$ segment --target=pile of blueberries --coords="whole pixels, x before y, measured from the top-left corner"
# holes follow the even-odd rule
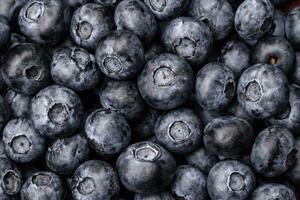
[[[284,13],[277,8],[287,0],[0,0],[0,194],[0,200],[209,200],[296,200],[300,182],[300,6]]]

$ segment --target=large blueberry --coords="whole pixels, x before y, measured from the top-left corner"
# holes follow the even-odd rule
[[[66,86],[75,90],[80,90],[78,91],[86,90],[90,89],[96,86],[100,78],[100,72],[96,63],[94,55],[90,54],[89,52],[84,49],[76,47],[66,47],[60,49],[56,51],[52,59],[51,70],[51,75],[53,80],[58,84]]]
[[[34,44],[28,43],[24,43],[15,46],[8,51],[5,57],[3,65],[1,69],[3,78],[6,84],[15,91],[27,94],[34,94],[41,89],[48,85],[50,78],[50,58],[46,51],[41,47]]]
[[[53,85],[45,88],[35,95],[31,101],[31,109],[30,114],[35,128],[43,135],[47,137],[55,137],[72,134],[80,125],[83,115],[83,110],[82,103],[79,97],[75,92],[68,88],[61,86],[57,85]]]
[[[242,155],[249,152],[254,141],[255,137],[253,129],[250,124],[246,121],[242,119],[235,117],[220,117],[222,118],[217,118],[213,120],[208,124],[206,126],[204,130],[204,137],[203,137],[205,148],[210,152],[216,155],[225,157],[226,158],[234,158]]]
[[[261,37],[268,32],[271,28],[273,23],[274,11],[274,7],[269,0],[244,0],[238,8],[236,12],[234,21],[235,25],[235,28],[238,33],[240,37],[250,44],[254,44]]]
[[[58,0],[29,0],[22,8],[20,12],[18,22],[21,32],[27,37],[31,40],[37,43],[45,45],[56,45],[64,39],[69,27],[70,19],[70,10],[64,1]]]
[[[117,168],[119,175],[121,181],[126,188],[131,191],[138,193],[145,193],[149,194],[164,191],[171,182],[175,174],[176,166],[175,160],[171,154],[159,145],[151,142],[139,142],[131,145],[122,152],[119,157],[117,161]]]
[[[297,7],[288,12],[288,13],[286,17],[285,26],[285,30],[287,39],[289,40],[294,47],[296,49],[300,50],[300,7]]]
[[[100,39],[106,35],[113,30],[114,26],[113,18],[109,10],[103,6],[98,4],[93,3],[89,3],[82,6],[78,8],[73,14],[70,27],[70,32],[71,36],[77,45],[90,49],[95,49]]]
[[[227,67],[223,64],[219,63],[210,63],[201,68],[197,75],[196,79],[195,92],[196,100],[204,109],[209,110],[221,110],[225,108],[229,104],[233,98],[235,94],[236,88],[235,78],[233,72]]]
[[[49,169],[59,174],[66,174],[68,175],[73,173],[79,165],[88,159],[90,151],[88,140],[81,134],[77,134],[66,138],[58,139],[54,140],[49,146],[46,155],[46,163]]]
[[[110,80],[105,83],[99,92],[99,97],[101,105],[105,108],[113,110],[118,112],[124,116],[130,121],[136,120],[141,117],[145,108],[144,102],[140,94],[136,84],[134,82],[126,81],[118,81]]]
[[[131,131],[129,125],[124,117],[120,114],[114,111],[107,109],[98,109],[90,114],[87,119],[85,125],[85,132],[87,137],[93,148],[99,155],[104,157],[107,156],[113,156],[119,154],[123,149],[129,145],[131,137]]]
[[[256,171],[264,176],[269,177],[274,177],[280,175],[284,172],[295,163],[296,157],[296,153],[295,144],[294,138],[291,132],[287,129],[283,127],[277,126],[272,126],[265,129],[258,135],[252,148],[251,157],[251,162],[253,167]]]
[[[202,138],[202,125],[200,120],[194,111],[190,109],[186,108],[178,108],[180,109],[175,109],[165,113],[159,117],[155,124],[154,132],[157,139],[159,143],[171,152],[176,153],[184,154],[189,153],[194,150],[200,145]]]
[[[256,181],[255,175],[249,167],[245,165],[240,162],[233,160],[225,160],[227,161],[222,161],[216,164],[210,171],[207,178],[207,189],[210,196],[212,200],[229,199],[235,199],[246,200],[251,194],[254,189],[255,189]]]
[[[99,67],[102,72],[106,75],[114,79],[123,80],[131,78],[135,76],[139,73],[142,68],[144,64],[144,50],[143,45],[137,36],[136,36],[130,32],[126,31],[116,31],[111,33],[101,40],[97,46],[95,57]]]
[[[161,54],[148,61],[138,78],[138,85],[141,95],[148,104],[153,107],[159,109],[171,109],[181,105],[187,100],[193,89],[194,81],[192,68],[189,65],[185,60],[173,54]]]
[[[265,64],[256,64],[245,71],[240,77],[237,90],[238,98],[239,103],[243,106],[245,110],[255,118],[264,119],[278,114],[284,110],[288,104],[289,96],[289,86],[288,81],[283,71],[276,67],[271,65]]]
[[[180,57],[186,59],[190,64],[195,66],[203,64],[207,57],[210,50],[212,46],[213,40],[212,34],[210,30],[203,22],[199,22],[191,17],[179,17],[167,23],[168,24],[162,34],[161,39],[165,47],[168,51],[176,54]]]
[[[30,119],[26,118],[16,118],[9,121],[6,125],[3,131],[3,140],[5,147],[5,152],[9,158],[16,162],[23,163],[27,163],[35,160],[39,157],[43,155],[46,150],[46,142],[42,135],[36,130],[34,128]]]
[[[272,65],[281,69],[285,74],[289,75],[293,70],[294,66],[295,54],[294,50],[292,46],[288,41],[281,37],[275,37],[269,36],[261,39],[257,42],[252,51],[252,60],[253,64],[262,63],[264,63]]]
[[[142,42],[147,44],[151,42],[151,41],[154,37],[157,31],[158,27],[156,20],[154,16],[150,10],[144,3],[143,1],[139,0],[122,0],[118,5],[115,10],[114,19],[118,30],[126,30],[130,31],[136,35],[140,38]]]
[[[192,0],[189,7],[188,14],[194,18],[207,24],[213,33],[214,39],[217,40],[222,40],[227,37],[230,33],[233,27],[234,16],[234,12],[231,6],[228,2],[227,0]]]
[[[73,200],[79,200],[112,199],[117,196],[120,190],[118,176],[114,168],[113,168],[107,163],[103,161],[99,160],[89,160],[78,167],[73,175],[71,184],[72,190]]]

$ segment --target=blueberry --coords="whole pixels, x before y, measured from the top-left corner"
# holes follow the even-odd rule
[[[161,145],[171,152],[175,153],[184,154],[189,153],[194,150],[200,145],[202,138],[202,125],[200,120],[194,111],[190,109],[186,108],[178,108],[180,109],[175,109],[165,113],[159,117],[155,124],[154,132],[157,139]]]
[[[234,72],[235,77],[239,78],[243,71],[245,71],[249,66],[250,68],[250,50],[248,46],[244,43],[240,41],[236,40],[235,40],[228,42],[222,47],[221,52],[219,57],[219,61],[224,64]]]
[[[179,106],[183,104],[188,98],[193,89],[194,82],[193,73],[192,69],[186,61],[175,55],[171,54],[161,54],[148,61],[138,78],[138,85],[141,95],[148,104],[153,107],[157,109],[171,109]]]
[[[255,188],[256,183],[256,179],[254,174],[250,168],[240,162],[232,160],[225,160],[227,161],[222,161],[216,164],[210,171],[207,178],[207,188],[209,195],[212,200],[227,199],[235,199],[246,200],[251,193]]]
[[[18,169],[9,159],[1,157],[0,160],[0,185],[1,183],[0,192],[0,196],[1,200],[10,200],[14,198],[19,192],[21,188],[22,184],[22,176],[19,170]]]
[[[4,141],[6,155],[15,162],[26,163],[36,160],[39,157],[43,155],[46,150],[46,142],[44,138],[40,134],[37,130],[35,130],[30,119],[26,118],[16,118],[9,121],[6,125],[3,131],[3,143]]]
[[[97,65],[94,56],[84,49],[76,47],[66,47],[56,51],[53,57],[51,67],[51,75],[53,80],[58,84],[66,86],[75,90],[81,91],[90,89],[96,86],[99,81],[100,77],[100,73]]]
[[[28,95],[30,94],[34,94],[41,89],[48,85],[50,78],[50,57],[43,48],[34,44],[28,43],[24,43],[15,46],[8,51],[5,57],[4,62],[2,69],[2,75],[5,82],[8,86],[17,92],[20,92]]]
[[[284,38],[285,36],[285,18],[286,18],[284,13],[283,12],[279,10],[275,10],[274,14],[273,25],[269,33],[269,35],[276,36]]]
[[[258,200],[275,199],[294,200],[296,200],[296,197],[293,191],[285,185],[281,184],[269,183],[271,184],[266,184],[262,185],[255,190],[250,198],[250,200]]]
[[[294,71],[291,75],[291,78],[290,78],[292,82],[300,86],[300,52],[296,52],[295,55]]]
[[[172,193],[175,197],[179,199],[198,200],[206,200],[208,195],[207,196],[206,185],[206,175],[201,171],[199,169],[189,165],[182,165],[177,168],[175,176],[170,189]]]
[[[292,85],[291,87],[290,85],[290,92],[289,103],[285,110],[281,113],[273,117],[266,119],[266,121],[270,124],[275,125],[279,125],[287,128],[295,135],[297,135],[299,131],[300,125],[300,89]]]
[[[198,168],[205,173],[208,174],[211,168],[218,162],[219,162],[219,158],[215,155],[206,150],[204,147],[201,147],[196,150],[190,153],[185,155],[185,159],[188,164],[194,166]]]
[[[275,37],[269,36],[270,37],[265,37],[259,40],[254,47],[252,51],[252,62],[255,64],[260,63],[264,63],[272,65],[279,68],[286,74],[290,74],[293,70],[294,65],[295,53],[293,48],[289,42],[283,38],[279,37]]]
[[[143,43],[149,44],[154,37],[157,31],[158,27],[156,20],[154,16],[147,6],[140,0],[122,0],[118,5],[115,10],[114,19],[118,30],[126,30],[130,31],[139,37]]]
[[[138,193],[142,193],[151,194],[160,192],[164,190],[171,182],[175,174],[176,166],[175,160],[169,152],[159,145],[154,143],[145,141],[145,142],[136,143],[131,145],[122,152],[119,157],[117,161],[117,168],[119,175],[121,181],[126,188],[131,191]]]
[[[100,41],[97,47],[96,54],[95,53],[96,60],[101,71],[106,75],[114,79],[123,80],[131,78],[135,76],[139,73],[143,66],[144,62],[144,52],[143,45],[137,36],[129,32],[125,31],[116,31],[111,33]]]
[[[145,140],[153,136],[154,136],[154,129],[155,123],[160,113],[158,110],[151,108],[146,108],[140,117],[134,120],[134,122],[132,122],[132,130],[135,138],[139,140]]]
[[[30,103],[32,96],[31,96],[16,92],[13,90],[8,90],[6,94],[5,95],[5,99],[11,110],[11,113],[13,117],[26,117],[30,115]]]
[[[65,0],[68,5],[72,8],[77,8],[91,2],[93,0]]]
[[[297,185],[300,185],[300,137],[296,137],[298,138],[295,138],[295,148],[297,151],[296,156],[296,160],[293,166],[292,166],[287,170],[285,174],[291,182],[292,182]]]
[[[216,111],[222,110],[230,103],[234,96],[236,91],[236,84],[234,75],[232,71],[227,67],[223,64],[219,63],[210,63],[204,66],[198,73],[196,78],[195,93],[197,103],[203,108],[207,110],[218,110]]]
[[[242,106],[237,100],[234,100],[233,102],[226,107],[226,111],[225,111],[227,116],[234,116],[245,120],[251,124],[253,124],[254,120],[254,119]]]
[[[212,34],[208,27],[202,22],[198,22],[198,21],[192,18],[188,17],[178,17],[168,23],[161,37],[162,42],[167,50],[171,52],[175,53],[182,58],[184,58],[192,65],[200,65],[204,63],[212,46],[213,40]]]
[[[164,50],[163,46],[159,43],[152,43],[145,51],[145,61],[147,61],[164,52]]]
[[[222,40],[226,38],[230,33],[232,29],[233,25],[234,17],[234,12],[231,6],[228,2],[227,0],[192,0],[190,5],[189,7],[188,14],[194,18],[207,24],[211,30],[213,34],[215,40]]]
[[[119,0],[94,0],[95,2],[104,6],[109,7],[114,7],[121,1]]]
[[[251,162],[253,167],[255,171],[267,177],[274,177],[280,175],[284,172],[295,163],[296,156],[296,152],[293,136],[289,130],[283,127],[277,126],[272,126],[265,129],[261,132],[259,134],[255,140],[254,144],[252,148],[251,157]]]
[[[10,118],[10,110],[8,105],[4,98],[0,95],[0,131],[2,131],[7,122]]]
[[[205,148],[210,152],[216,155],[221,156],[228,158],[233,158],[241,156],[245,153],[249,152],[254,141],[255,137],[253,129],[250,124],[246,121],[237,117],[223,117],[217,118],[212,120],[209,124],[207,124],[204,130],[204,137],[203,137]]]
[[[114,27],[113,18],[109,10],[101,5],[92,3],[88,3],[83,5],[83,6],[78,8],[73,14],[70,27],[70,32],[71,36],[77,45],[90,49],[95,49],[100,39],[106,35],[111,31],[112,31]]]
[[[236,12],[234,22],[236,31],[237,31],[240,37],[250,44],[254,44],[260,38],[268,32],[271,28],[273,23],[274,11],[274,7],[269,0],[244,0],[238,8]]]
[[[83,115],[83,110],[82,103],[80,99],[74,91],[65,87],[57,85],[52,85],[45,88],[35,95],[31,101],[31,109],[30,114],[35,128],[43,135],[47,137],[55,137],[72,134],[80,125]]]
[[[99,160],[91,160],[84,163],[78,167],[73,175],[72,181],[71,186],[72,184],[72,194],[74,200],[83,200],[108,199],[112,199],[118,195],[120,189],[118,177],[116,171],[107,163],[103,161]]]
[[[134,82],[126,81],[118,81],[110,80],[105,83],[104,84],[99,93],[99,97],[101,104],[104,108],[110,109],[116,111],[120,113],[124,116],[129,120],[131,121],[139,118],[144,110],[145,107],[144,102],[142,98],[139,93],[137,86]]]
[[[134,200],[175,200],[175,198],[168,192],[160,192],[162,193],[154,194],[148,194],[150,195],[144,194],[140,194],[136,193],[134,196]]]
[[[1,51],[3,47],[4,49],[5,44],[9,41],[10,35],[10,27],[7,22],[5,18],[0,17],[0,46],[1,50],[0,51]]]
[[[11,24],[13,27],[17,21],[20,9],[21,9],[28,0],[2,0],[1,3],[0,12],[0,16],[2,16],[6,18]]]
[[[23,185],[21,191],[21,200],[34,199],[40,200],[44,199],[51,200],[60,200],[64,198],[65,192],[64,185],[62,181],[59,176],[52,172],[45,171],[41,171],[34,174],[29,178],[26,181]]]
[[[49,45],[53,46],[57,44],[63,40],[66,34],[69,27],[70,19],[70,10],[68,6],[66,6],[65,2],[60,0],[29,0],[22,8],[20,12],[18,22],[21,32],[27,37],[31,40],[37,43],[45,45]]]
[[[87,119],[85,125],[85,132],[87,137],[93,148],[99,155],[104,157],[117,155],[126,147],[128,146],[131,138],[131,131],[129,125],[126,120],[122,115],[117,113],[114,111],[107,109],[98,109],[90,114]]]
[[[56,139],[53,143],[52,142],[48,148],[46,155],[46,163],[49,169],[59,174],[66,174],[68,175],[73,173],[79,165],[88,159],[90,151],[90,149],[88,141],[84,136],[80,134],[77,134],[70,137],[65,138],[61,139]]]
[[[177,16],[182,15],[183,15],[188,6],[190,2],[190,0],[179,0],[175,1],[163,0],[144,0],[145,3],[157,18],[161,20],[168,20]]]
[[[300,12],[300,7],[297,7],[288,12],[288,13],[286,17],[285,25],[286,35],[287,38],[294,47],[296,49],[300,50]]]
[[[260,119],[264,119],[278,114],[283,111],[286,107],[288,103],[289,97],[289,88],[288,81],[284,73],[278,68],[271,65],[265,64],[256,64],[245,71],[240,77],[237,90],[238,98],[239,103],[243,106],[246,111],[254,117]]]

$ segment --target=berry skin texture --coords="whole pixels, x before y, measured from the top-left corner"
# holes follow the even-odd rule
[[[0,192],[0,199],[3,200],[10,200],[17,196],[22,186],[22,175],[18,169],[8,158],[2,157],[0,159],[0,185],[1,183]]]
[[[77,134],[75,135],[61,139],[56,139],[53,143],[49,145],[46,155],[46,163],[49,169],[59,174],[63,174],[69,175],[73,173],[77,168],[77,167],[88,159],[90,151],[90,147],[87,139],[81,134]]]
[[[29,95],[34,94],[41,89],[45,87],[49,84],[50,78],[50,58],[46,51],[41,47],[35,44],[27,43],[24,43],[17,45],[10,49],[5,56],[3,66],[1,70],[3,78],[5,82],[9,87],[17,92],[23,93]]]
[[[157,31],[158,27],[156,20],[154,16],[150,10],[144,3],[143,1],[139,0],[122,0],[115,9],[114,20],[117,27],[117,30],[127,30],[133,33],[139,37],[144,44],[149,44],[154,37]]]
[[[284,38],[285,36],[285,24],[286,18],[285,14],[281,11],[279,10],[275,10],[274,14],[273,25],[270,31],[269,35],[274,36],[280,37]]]
[[[164,0],[160,1],[154,0],[144,0],[145,3],[149,8],[155,16],[157,18],[161,20],[170,20],[170,19],[180,15],[183,15],[187,8],[190,2],[190,0],[180,0],[174,1]]]
[[[252,148],[251,156],[251,160],[252,166],[255,170],[257,172],[267,177],[275,177],[280,175],[286,171],[290,167],[295,163],[296,158],[296,154],[295,143],[294,138],[291,132],[287,129],[283,127],[277,126],[272,126],[265,129],[261,132],[259,134],[255,140],[254,144]]]
[[[209,63],[199,70],[196,79],[195,94],[197,103],[202,107],[207,110],[218,110],[216,111],[222,110],[230,103],[233,98],[235,94],[236,88],[235,78],[233,72],[228,68],[224,65],[220,63]]]
[[[107,109],[98,109],[90,114],[87,119],[85,125],[85,130],[86,136],[94,150],[102,157],[110,157],[119,154],[123,149],[129,145],[131,137],[131,131],[129,125],[124,117],[120,114],[114,111]]]
[[[72,8],[77,8],[86,4],[92,1],[93,0],[66,0],[66,3]]]
[[[251,169],[247,166],[238,161],[232,160],[225,160],[227,161],[222,161],[216,164],[210,171],[207,178],[207,188],[209,195],[212,200],[227,199],[237,199],[246,200],[250,196],[252,192],[255,188],[256,183],[256,179],[254,174]]]
[[[161,192],[165,190],[167,186],[169,186],[175,174],[176,167],[176,163],[172,155],[162,147],[160,145],[150,142],[146,141],[144,142],[136,143],[131,145],[122,152],[117,161],[117,168],[121,182],[128,190],[138,193],[147,194],[152,194]]]
[[[140,94],[137,86],[134,82],[126,81],[120,81],[108,80],[101,89],[99,93],[99,99],[101,104],[104,108],[113,110],[121,114],[129,121],[134,121],[142,115],[145,108],[145,104]]]
[[[96,86],[100,79],[100,70],[99,70],[95,60],[95,57],[86,50],[81,48],[75,47],[66,47],[56,51],[53,57],[51,67],[51,75],[53,80],[58,84],[63,85],[75,90],[80,91],[91,89]]]
[[[291,75],[291,81],[296,84],[299,85],[300,85],[300,52],[296,52],[295,55],[294,71]]]
[[[59,176],[52,172],[44,171],[40,172],[38,172],[34,174],[29,178],[26,180],[22,187],[21,192],[21,200],[34,199],[40,200],[44,199],[55,200],[60,200],[64,198],[65,192],[64,184]]]
[[[235,28],[241,38],[250,44],[255,44],[257,40],[267,33],[271,28],[273,23],[274,11],[274,7],[269,0],[244,0],[238,8],[236,12],[234,22]]]
[[[239,78],[243,71],[245,71],[249,66],[250,68],[250,50],[248,46],[244,43],[240,41],[235,41],[235,40],[227,43],[222,47],[221,52],[219,57],[219,61],[224,64],[230,69],[231,69],[235,76],[235,77]]]
[[[203,64],[206,59],[211,48],[213,43],[212,33],[208,27],[203,22],[199,22],[191,17],[179,17],[174,19],[168,23],[165,29],[162,34],[161,39],[163,44],[167,51],[176,54],[180,57],[185,59],[193,66],[197,66]]]
[[[231,6],[228,2],[227,0],[192,0],[189,7],[188,14],[190,16],[194,18],[207,24],[213,33],[214,39],[217,40],[222,40],[227,37],[230,33],[232,29],[234,20],[234,12]]]
[[[201,171],[197,168],[189,165],[182,165],[177,168],[175,177],[170,187],[171,187],[171,191],[173,195],[179,199],[198,200],[206,200],[208,195],[207,196],[206,185],[206,175]]]
[[[238,101],[243,106],[245,110],[255,118],[261,119],[265,119],[280,113],[285,109],[288,104],[289,96],[289,86],[288,81],[284,73],[278,68],[271,65],[265,64],[257,64],[247,69],[240,77],[237,89]]]
[[[293,191],[288,187],[282,184],[270,183],[268,184],[264,184],[257,188],[253,193],[250,198],[250,200],[258,200],[275,199],[294,200],[296,200],[296,197]]]
[[[162,193],[154,194],[149,194],[151,195],[144,194],[140,194],[136,193],[134,196],[134,200],[177,200],[168,192],[160,192]]]
[[[121,1],[119,0],[94,0],[94,2],[102,5],[106,7],[114,7]]]
[[[57,44],[63,40],[66,34],[69,26],[70,20],[70,10],[68,6],[63,1],[59,0],[29,0],[22,8],[19,14],[18,23],[21,32],[27,37],[31,40],[39,44],[45,45],[49,45],[53,46]]]
[[[10,33],[11,33],[10,27],[5,18],[1,17],[0,18],[0,46],[1,50],[0,51],[2,51],[2,49],[6,44],[10,37]]]
[[[272,65],[279,68],[287,75],[288,75],[292,72],[294,67],[295,53],[293,48],[291,44],[286,40],[284,39],[285,38],[268,36],[261,39],[257,42],[252,51],[252,62],[255,64],[260,63],[264,63]]]
[[[156,138],[157,138],[158,142],[168,150],[173,153],[184,154],[189,153],[194,150],[200,145],[202,138],[202,125],[198,117],[194,111],[187,108],[179,108],[167,112],[160,116],[156,122],[154,130]]]
[[[300,50],[300,7],[297,7],[288,12],[288,13],[286,17],[285,26],[286,37],[290,43],[294,46],[295,49]]]
[[[95,56],[99,67],[102,72],[109,77],[114,79],[121,80],[125,80],[136,76],[141,70],[143,66],[144,62],[144,50],[143,45],[137,36],[127,31],[116,31],[111,33],[102,39],[99,43],[97,47]]]
[[[296,156],[296,160],[293,166],[290,167],[285,173],[285,174],[289,179],[291,182],[297,185],[300,185],[300,137],[296,137],[298,138],[295,138],[295,148],[297,151]]]
[[[103,161],[99,160],[89,160],[78,167],[73,175],[71,184],[72,194],[74,200],[84,200],[107,199],[111,199],[117,196],[120,190],[118,176],[115,170],[107,163]]]
[[[46,150],[46,142],[44,138],[40,134],[37,130],[35,130],[30,119],[26,118],[14,118],[7,123],[3,131],[3,143],[4,141],[6,155],[12,160],[19,163],[27,163],[35,160],[39,157],[43,155]]]
[[[0,131],[2,131],[6,124],[9,120],[11,115],[10,113],[10,109],[7,103],[4,98],[0,95]]]
[[[138,87],[142,97],[149,105],[157,109],[165,110],[174,108],[179,106],[183,104],[188,98],[193,89],[194,81],[192,68],[189,65],[185,60],[173,54],[161,54],[148,61],[138,78]]]
[[[8,90],[6,94],[5,95],[5,99],[7,103],[10,108],[12,116],[15,117],[26,117],[30,116],[30,102],[32,98],[32,96],[31,96],[16,92],[13,90]]]
[[[227,158],[233,158],[241,156],[246,153],[250,152],[252,144],[253,144],[255,137],[253,129],[250,124],[246,121],[240,118],[227,116],[228,117],[223,117],[214,119],[208,124],[206,126],[204,130],[204,135],[203,140],[205,148],[211,153],[215,155],[221,156]]]
[[[78,8],[73,14],[71,21],[70,28],[70,34],[75,43],[80,46],[84,48],[94,50],[98,44],[99,40],[113,30],[114,26],[113,18],[109,10],[103,6],[98,4],[93,3],[89,3],[82,6]]]
[[[32,98],[31,103],[31,107],[30,114],[35,128],[43,135],[51,138],[61,136],[69,135],[73,133],[80,125],[83,115],[83,110],[82,103],[79,97],[75,92],[68,88],[62,86],[56,85],[52,85],[43,89]]]

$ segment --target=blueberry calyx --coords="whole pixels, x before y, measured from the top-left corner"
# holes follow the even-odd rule
[[[155,85],[162,87],[169,87],[173,85],[175,80],[176,74],[172,69],[166,66],[161,66],[154,71],[153,76],[153,80]]]
[[[161,152],[160,148],[156,145],[152,143],[141,143],[134,151],[134,156],[137,160],[145,162],[152,162],[156,160],[161,156]]]

